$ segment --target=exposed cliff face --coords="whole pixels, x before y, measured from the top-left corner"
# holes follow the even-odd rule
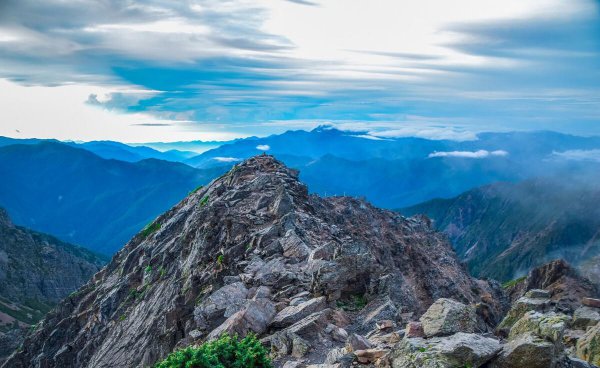
[[[19,329],[38,322],[51,307],[89,280],[94,273],[105,263],[103,259],[82,248],[62,242],[50,236],[19,227],[14,226],[4,210],[0,208],[0,360],[17,347],[22,339],[24,333]]]
[[[49,314],[35,333],[27,338],[22,350],[11,357],[7,367],[145,367],[165,356],[175,348],[204,340],[221,332],[256,333],[273,346],[282,339],[281,330],[310,341],[310,333],[318,326],[345,325],[350,332],[371,328],[379,317],[390,316],[398,321],[418,318],[435,299],[449,296],[467,303],[486,301],[497,311],[492,294],[497,292],[493,285],[471,279],[456,259],[449,244],[422,218],[404,218],[396,213],[375,208],[363,201],[350,198],[322,198],[308,194],[307,188],[298,181],[297,174],[270,156],[258,156],[234,167],[230,172],[189,196],[132,239],[91,281]],[[323,346],[335,344],[335,329],[331,327],[325,332],[319,330]],[[325,358],[314,344],[307,359],[322,362]],[[345,314],[340,309],[363,310]],[[370,303],[363,309],[363,301]]]
[[[472,274],[478,277],[490,277],[504,282],[526,274],[530,270],[554,259],[562,258],[577,267],[587,264],[589,269],[594,269],[595,262],[586,262],[600,253],[600,191],[596,184],[598,179],[585,177],[572,177],[566,182],[562,179],[542,179],[530,180],[515,184],[509,183],[499,183],[470,190],[455,198],[434,200],[400,211],[406,214],[422,213],[432,218],[437,229],[444,232],[449,236],[460,259],[466,262]]]

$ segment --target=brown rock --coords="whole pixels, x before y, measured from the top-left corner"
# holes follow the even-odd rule
[[[286,327],[295,323],[313,313],[317,312],[326,308],[326,297],[320,297],[318,298],[314,298],[295,306],[289,306],[280,311],[273,320],[272,325],[275,328],[279,328]]]
[[[348,352],[353,352],[357,350],[363,350],[370,349],[372,346],[370,342],[364,337],[357,334],[351,334],[348,338],[345,345]]]
[[[211,332],[208,337],[210,339],[214,339],[225,333],[232,335],[236,334],[244,337],[247,333],[252,332],[256,334],[260,334],[264,332],[275,315],[275,306],[269,300],[263,299],[249,301],[246,307],[231,316],[222,324]]]
[[[406,328],[405,332],[405,336],[408,338],[422,337],[426,337],[421,322],[411,321],[413,322],[408,322]]]
[[[395,323],[391,320],[381,320],[376,323],[376,328],[380,330],[384,330],[386,329],[393,328],[394,324]]]
[[[586,306],[597,308],[600,308],[600,299],[585,297],[583,299],[582,297],[581,303]]]
[[[358,362],[365,364],[372,363],[384,356],[388,351],[389,350],[379,349],[368,349],[364,350],[358,350],[354,351],[354,353],[357,358]]]

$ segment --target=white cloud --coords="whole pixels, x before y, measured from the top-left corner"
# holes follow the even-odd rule
[[[241,159],[240,158],[230,157],[214,157],[213,159],[219,162],[234,162],[241,161]]]
[[[360,138],[364,139],[373,140],[385,140],[387,139],[383,138],[367,134],[362,134],[358,135],[352,135],[352,137]]]
[[[471,158],[478,159],[490,157],[498,157],[507,156],[509,152],[502,150],[489,151],[485,150],[479,150],[477,151],[460,151],[438,152],[434,152],[428,155],[429,158],[442,157],[448,157]]]
[[[209,125],[192,124],[188,122],[159,118],[152,114],[143,112],[127,113],[94,105],[88,102],[91,95],[97,95],[92,100],[100,102],[116,93],[141,92],[122,86],[106,86],[81,84],[50,87],[40,86],[23,86],[4,79],[0,79],[0,99],[2,106],[0,110],[0,135],[18,138],[53,138],[63,140],[88,141],[93,140],[116,140],[126,142],[213,140],[228,140],[241,137],[225,132],[199,131]]]
[[[257,150],[266,151],[270,150],[271,147],[270,146],[265,144],[266,145],[257,145],[256,148]]]
[[[600,162],[600,149],[592,149],[590,150],[569,150],[561,152],[553,152],[553,155],[559,158],[568,160],[583,161],[595,161]]]
[[[434,140],[445,140],[464,141],[477,140],[477,136],[474,132],[463,130],[457,130],[451,127],[430,127],[424,126],[420,127],[416,126],[410,126],[397,129],[391,129],[369,132],[369,135],[381,138],[415,137]]]

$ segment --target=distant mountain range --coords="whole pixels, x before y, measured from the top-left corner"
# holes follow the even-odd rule
[[[591,267],[589,260],[600,254],[600,175],[593,176],[553,178],[529,180],[517,184],[507,183],[497,183],[468,191],[454,198],[432,200],[400,211],[405,215],[425,214],[434,220],[434,225],[448,235],[459,257],[466,262],[470,271],[476,276],[494,278],[504,282],[524,275],[531,269],[553,259],[562,258],[578,266]]]
[[[6,212],[0,208],[0,361],[18,345],[23,336],[23,327],[35,324],[57,303],[81,286],[109,260],[105,258],[80,247],[65,243],[51,236],[13,225]]]
[[[112,254],[123,246],[127,240],[160,213],[169,208],[195,188],[206,183],[226,169],[215,167],[208,170],[195,169],[184,164],[152,159],[145,159],[134,163],[102,158],[84,149],[76,148],[66,144],[45,141],[34,144],[23,144],[0,147],[0,205],[6,208],[17,224],[52,234],[64,240],[81,245],[105,254]]]
[[[349,132],[325,126],[309,131],[293,131],[262,138],[253,137],[227,142],[203,142],[147,143],[165,152],[142,145],[133,146],[111,141],[79,143],[31,139],[21,140],[0,137],[0,206],[6,207],[18,224],[53,234],[64,240],[107,254],[115,252],[138,230],[197,186],[208,182],[243,159],[265,152],[273,155],[289,166],[300,170],[300,178],[307,183],[313,192],[324,196],[341,195],[364,197],[378,206],[393,209],[414,205],[436,198],[449,198],[474,188],[496,182],[517,182],[554,173],[566,177],[600,169],[600,137],[580,137],[551,132],[482,133],[471,141],[434,140],[410,137],[392,138],[379,138],[361,131]],[[199,155],[187,150],[199,150],[215,147]]]
[[[184,161],[197,168],[208,168],[225,164],[230,166],[244,159],[266,151],[290,166],[300,170],[300,176],[314,192],[323,195],[340,195],[363,196],[378,206],[389,208],[398,208],[412,205],[437,197],[452,197],[472,188],[499,181],[517,181],[558,172],[569,174],[583,170],[600,169],[600,137],[580,137],[545,131],[536,132],[480,133],[474,141],[431,140],[411,137],[383,139],[371,136],[366,132],[347,132],[328,127],[321,127],[311,131],[292,131],[263,138],[250,138],[226,144]],[[586,154],[596,152],[599,157],[586,160]]]
[[[74,142],[63,142],[56,140],[26,139],[16,139],[0,137],[0,147],[15,144],[36,144],[44,142],[62,143],[77,148],[81,148],[91,152],[105,159],[114,159],[129,162],[135,162],[150,158],[176,162],[182,162],[198,154],[195,152],[173,150],[160,151],[143,145],[128,145],[123,143],[111,141],[95,141],[78,143]]]

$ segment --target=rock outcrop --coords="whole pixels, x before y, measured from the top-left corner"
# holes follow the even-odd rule
[[[559,259],[548,263],[533,269],[529,272],[527,276],[515,281],[507,290],[512,301],[514,301],[521,297],[528,291],[534,289],[542,289],[549,292],[552,300],[559,303],[561,307],[573,310],[573,308],[579,305],[583,297],[594,296],[599,295],[598,286],[583,276],[576,270],[563,260]]]
[[[18,368],[65,367],[147,367],[177,348],[211,339],[222,332],[256,333],[272,351],[276,366],[296,367],[327,363],[344,367],[356,358],[367,364],[386,361],[385,353],[401,340],[405,322],[416,321],[438,298],[446,298],[487,311],[489,320],[500,319],[503,313],[498,283],[477,281],[470,277],[456,258],[446,239],[432,229],[428,220],[420,217],[406,218],[394,212],[377,209],[364,201],[346,197],[322,198],[308,194],[307,188],[299,182],[297,172],[287,168],[272,157],[264,155],[247,160],[205,187],[191,194],[133,238],[91,281],[49,313],[34,333],[27,337],[21,349],[10,357],[4,367]],[[478,364],[497,352],[497,344],[484,338],[454,334],[446,337],[439,353],[452,359],[465,355]],[[482,348],[471,352],[468,347],[473,342]]]

